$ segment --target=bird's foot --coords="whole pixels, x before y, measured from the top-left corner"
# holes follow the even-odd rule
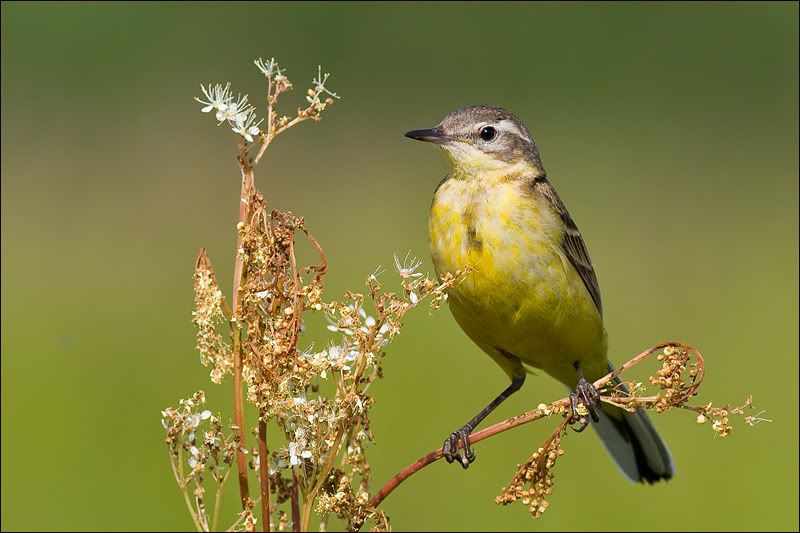
[[[594,422],[599,422],[599,417],[598,408],[600,405],[600,395],[594,385],[581,376],[579,380],[574,393],[569,395],[572,412],[569,423],[572,424],[580,424],[577,428],[573,425],[573,429],[577,432],[582,432],[589,424],[586,416],[581,414],[578,409],[578,401],[580,401]]]
[[[475,455],[470,446],[469,440],[469,436],[473,429],[469,424],[467,424],[453,433],[444,441],[442,449],[443,455],[448,463],[456,461],[466,470],[475,459]],[[464,453],[463,458],[458,449],[458,443],[461,443]]]

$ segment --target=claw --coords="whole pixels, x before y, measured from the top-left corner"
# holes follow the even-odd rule
[[[444,441],[442,449],[443,456],[448,463],[456,461],[466,470],[475,459],[475,455],[470,446],[469,438],[472,428],[468,425],[465,426],[454,432]],[[463,458],[458,449],[458,444],[460,440],[464,453]]]
[[[574,431],[579,433],[584,431],[589,424],[588,420],[583,416],[578,413],[577,408],[577,393],[573,393],[569,395],[572,413],[569,420],[570,428],[571,426]],[[579,425],[577,428],[572,424],[579,423]]]
[[[570,420],[571,424],[576,422],[580,424],[579,428],[572,428],[577,432],[582,432],[588,426],[588,422],[585,417],[580,415],[577,410],[577,401],[579,398],[588,411],[591,418],[595,423],[600,421],[598,407],[600,404],[600,396],[594,385],[588,382],[582,375],[579,379],[574,393],[569,395],[572,413]]]

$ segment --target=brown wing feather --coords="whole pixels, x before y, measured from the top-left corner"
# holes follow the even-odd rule
[[[534,179],[534,187],[548,202],[551,206],[560,216],[564,224],[565,228],[561,243],[561,247],[565,254],[580,276],[598,310],[602,317],[602,305],[598,281],[587,249],[580,232],[572,218],[555,190],[545,177],[539,177]]]

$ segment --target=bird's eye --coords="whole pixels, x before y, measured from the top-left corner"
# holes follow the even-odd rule
[[[482,140],[489,142],[495,139],[497,135],[497,132],[495,128],[490,126],[487,126],[482,129],[479,134]]]

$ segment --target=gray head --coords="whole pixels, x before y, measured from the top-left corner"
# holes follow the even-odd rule
[[[405,134],[409,138],[436,143],[445,151],[455,168],[470,171],[501,171],[510,167],[528,166],[533,168],[540,173],[544,173],[534,140],[525,125],[512,113],[502,108],[494,106],[478,105],[460,108],[450,113],[434,128],[410,131]]]

